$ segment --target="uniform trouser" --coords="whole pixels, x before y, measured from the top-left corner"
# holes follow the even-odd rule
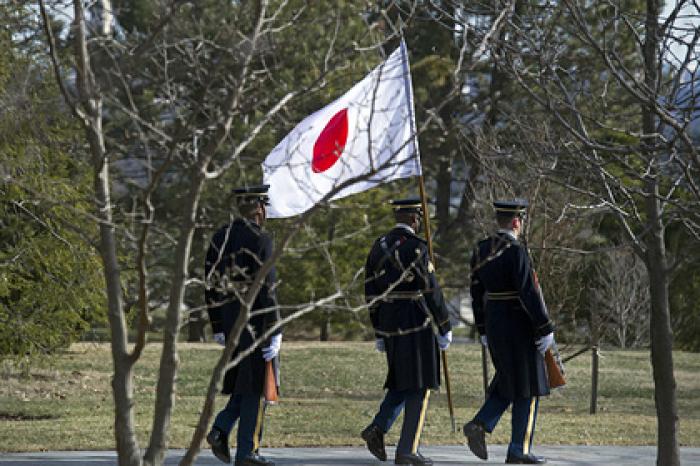
[[[412,390],[393,390],[388,390],[372,423],[380,428],[384,433],[388,432],[403,408],[404,411],[404,420],[398,445],[396,450],[396,454],[413,454],[417,452],[427,409],[430,392],[428,389]]]
[[[515,454],[529,454],[534,434],[536,420],[539,401],[539,397],[518,398],[512,401],[502,397],[495,392],[491,392],[474,419],[480,422],[484,425],[486,431],[491,433],[506,409],[512,402],[512,426],[511,441],[508,448],[509,452]]]
[[[240,461],[251,453],[258,450],[262,435],[265,404],[264,397],[259,394],[232,394],[223,410],[218,413],[213,425],[228,437],[237,419],[239,422],[237,434],[236,455],[235,454],[236,463]]]

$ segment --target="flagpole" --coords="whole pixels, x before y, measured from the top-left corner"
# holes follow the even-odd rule
[[[433,250],[432,240],[429,222],[429,212],[427,208],[427,199],[425,189],[425,184],[420,162],[420,157],[417,139],[417,131],[415,121],[415,115],[413,109],[413,96],[410,71],[408,60],[406,45],[402,37],[400,46],[402,51],[402,60],[406,77],[406,82],[408,101],[408,108],[411,130],[414,140],[414,146],[419,177],[419,189],[422,207],[424,228],[428,249],[429,258],[434,267],[435,264]],[[452,430],[456,433],[456,424],[451,391],[451,386],[448,367],[447,352],[443,350],[441,353],[442,364],[445,377],[445,385]]]
[[[423,217],[424,229],[427,243],[428,247],[428,252],[430,260],[433,264],[435,263],[434,259],[431,230],[430,232],[429,214],[427,206],[427,200],[425,188],[424,178],[422,174],[419,177],[419,191],[421,200],[422,210],[424,214]]]
[[[431,233],[429,219],[429,212],[427,208],[427,202],[424,179],[422,173],[419,177],[419,188],[423,214],[423,221],[428,250],[430,260],[434,265],[434,259]],[[450,416],[452,431],[456,433],[456,425],[453,402],[451,392],[451,385],[448,367],[447,352],[443,350],[441,351],[443,371],[445,376],[445,384],[448,404],[448,408]]]

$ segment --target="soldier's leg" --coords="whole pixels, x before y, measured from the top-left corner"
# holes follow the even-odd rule
[[[210,444],[213,454],[220,460],[226,463],[230,463],[231,459],[228,438],[233,426],[240,415],[241,395],[231,395],[224,409],[219,412],[210,431],[207,435],[206,440]]]
[[[240,418],[237,435],[237,442],[235,460],[237,464],[241,462],[252,453],[258,450],[261,433],[264,414],[264,397],[258,394],[247,394],[241,396]]]
[[[518,398],[513,402],[512,415],[512,428],[511,441],[508,448],[509,455],[529,455],[534,432],[538,408],[538,397]]]
[[[475,416],[473,421],[481,425],[486,432],[490,433],[494,430],[502,415],[511,403],[509,399],[502,398],[496,391],[492,391],[488,396],[481,408]]]
[[[494,391],[488,394],[488,396],[485,402],[473,419],[463,426],[464,435],[466,436],[469,448],[476,456],[484,460],[488,460],[488,454],[486,442],[486,432],[491,433],[494,429],[502,415],[510,404],[510,400],[504,398]]]
[[[229,399],[226,405],[217,415],[213,424],[213,427],[224,433],[227,438],[235,423],[238,419],[240,415],[241,401],[241,395],[237,394],[232,394]]]
[[[379,410],[372,422],[372,425],[378,426],[384,433],[388,432],[404,407],[407,391],[390,390],[386,392],[385,396],[380,405]]]
[[[391,427],[403,408],[407,391],[388,390],[385,395],[382,401],[378,412],[371,423],[361,432],[361,437],[365,441],[370,452],[381,461],[385,461],[387,456],[385,450],[384,435]]]
[[[400,438],[396,451],[396,455],[408,455],[417,453],[428,404],[430,391],[426,389],[408,392],[405,398],[404,419]]]

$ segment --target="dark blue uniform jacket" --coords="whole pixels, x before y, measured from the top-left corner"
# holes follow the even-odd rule
[[[499,233],[480,242],[474,252],[471,261],[471,295],[475,320],[479,333],[487,335],[489,349],[496,372],[489,389],[508,399],[547,395],[549,390],[544,359],[535,346],[535,340],[553,331],[553,327],[533,271],[527,250],[521,243],[504,233]]]
[[[261,266],[272,254],[272,241],[269,235],[261,230],[257,224],[237,218],[233,223],[220,228],[212,237],[207,253],[205,264],[206,283],[205,296],[213,332],[228,335],[239,313],[240,303],[231,289],[236,288],[243,298],[247,287],[254,279]],[[238,345],[233,354],[233,358],[246,349],[267,330],[271,328],[280,318],[274,291],[276,273],[274,267],[267,275],[253,305],[247,327],[243,330]],[[262,356],[262,347],[269,345],[269,340],[259,346],[236,366],[226,372],[222,393],[253,394],[261,394],[263,386],[265,362]],[[273,364],[278,368],[278,362],[276,357]],[[273,333],[281,333],[280,328]]]
[[[365,297],[370,306],[370,316],[377,338],[384,338],[388,368],[385,388],[399,390],[437,389],[440,384],[439,350],[433,326],[443,335],[451,329],[447,308],[444,303],[443,296],[434,274],[430,269],[426,242],[406,229],[398,227],[376,241],[370,251],[365,268]]]

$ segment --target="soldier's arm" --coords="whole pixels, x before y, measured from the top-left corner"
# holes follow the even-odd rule
[[[515,282],[518,288],[520,298],[530,319],[531,319],[534,331],[536,337],[540,337],[553,332],[554,326],[548,314],[539,285],[536,280],[529,256],[525,248],[521,246],[516,248],[515,272]]]
[[[269,325],[273,325],[281,319],[276,294],[275,286],[277,279],[275,266],[273,266],[267,274],[262,285],[258,296],[258,300],[262,307],[270,309],[266,320]],[[260,264],[262,264],[271,257],[273,250],[273,243],[271,237],[266,234],[260,236],[261,244],[259,255]],[[279,328],[272,333],[273,336],[281,333],[283,329]]]
[[[471,258],[470,292],[472,300],[472,308],[474,317],[474,321],[480,336],[486,334],[484,312],[484,296],[486,291],[484,286],[481,282],[477,273],[479,257],[479,250],[477,246],[474,251]]]
[[[445,303],[443,295],[437,279],[434,272],[432,264],[429,262],[427,246],[422,245],[421,250],[421,256],[419,259],[420,274],[427,278],[426,282],[426,287],[423,292],[426,302],[441,336],[451,330],[451,325],[449,317],[449,312]]]
[[[376,243],[375,243],[369,253],[365,265],[365,280],[364,284],[365,300],[368,304],[379,295],[381,294],[374,277],[375,271],[374,272],[376,258],[374,254]],[[377,329],[379,324],[378,313],[378,303],[369,306],[369,311],[370,319],[375,330]]]

